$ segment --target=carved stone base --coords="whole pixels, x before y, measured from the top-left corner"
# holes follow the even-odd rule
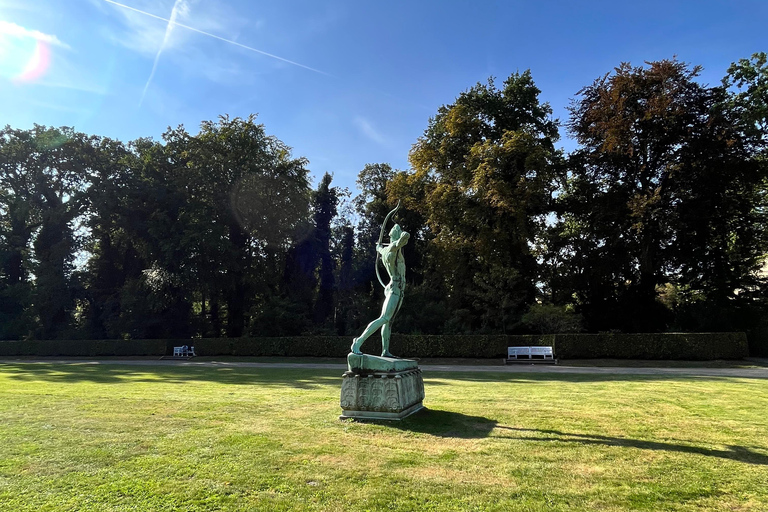
[[[408,416],[423,408],[424,390],[423,381],[420,368],[410,370],[375,373],[364,373],[353,371],[344,372],[341,393],[341,402],[342,413],[340,418],[399,420]]]

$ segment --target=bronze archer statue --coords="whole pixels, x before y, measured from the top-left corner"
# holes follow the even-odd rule
[[[382,357],[395,357],[389,351],[389,346],[391,330],[391,325],[401,305],[405,286],[405,273],[406,269],[402,249],[407,243],[410,237],[409,233],[402,231],[401,227],[396,223],[389,233],[391,243],[383,245],[384,230],[389,220],[400,207],[399,200],[397,206],[387,215],[381,229],[379,240],[376,247],[377,254],[376,265],[376,272],[378,280],[384,288],[385,297],[380,316],[369,324],[360,336],[354,339],[351,348],[352,353],[361,354],[361,346],[376,330],[381,329],[382,347]],[[385,285],[380,276],[378,266],[379,257],[390,278],[390,282]]]

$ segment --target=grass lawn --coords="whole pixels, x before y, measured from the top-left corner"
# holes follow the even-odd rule
[[[338,420],[341,372],[303,369],[66,365],[11,363],[0,365],[0,511],[156,510],[489,510],[508,511],[679,510],[683,511],[768,510],[768,380],[722,378],[674,378],[654,376],[473,373],[427,373],[425,404],[430,410],[399,423],[360,423]]]

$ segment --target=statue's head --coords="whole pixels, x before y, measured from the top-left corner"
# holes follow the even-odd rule
[[[401,226],[400,228],[399,224],[395,224],[389,233],[390,239],[391,241],[397,240],[400,238],[402,231]]]

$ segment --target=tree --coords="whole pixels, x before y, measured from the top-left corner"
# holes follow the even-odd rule
[[[321,329],[334,311],[335,263],[331,250],[332,222],[336,216],[340,193],[336,187],[331,187],[332,175],[325,173],[311,199],[312,218],[307,220],[299,229],[302,235],[296,237],[296,242],[288,251],[283,279],[283,288],[286,295],[296,306],[300,316],[294,322],[295,334],[301,333],[311,323]]]
[[[582,327],[581,325],[582,321],[581,317],[568,308],[549,304],[534,304],[522,318],[523,323],[535,332],[543,334],[551,334],[575,332],[581,331]]]
[[[334,321],[336,332],[339,336],[349,334],[350,325],[353,321],[353,314],[355,298],[353,287],[354,283],[353,276],[353,260],[355,244],[354,228],[350,225],[345,225],[340,228],[340,233],[337,250],[337,262],[338,260],[336,283],[336,309],[334,313]]]
[[[29,273],[31,262],[29,256],[29,246],[32,235],[40,222],[39,213],[32,203],[34,186],[23,164],[31,153],[32,133],[11,129],[8,125],[0,133],[0,339],[16,339],[29,334],[33,324],[31,316],[32,296],[32,284],[29,279]]]
[[[82,279],[87,289],[85,296],[88,303],[86,337],[97,339],[108,338],[115,339],[123,336],[123,314],[121,293],[127,281],[140,278],[141,267],[137,264],[138,254],[135,249],[136,233],[128,224],[131,216],[141,216],[142,212],[129,208],[126,202],[139,186],[134,173],[138,168],[136,154],[130,152],[122,142],[102,137],[98,143],[92,156],[92,166],[94,171],[90,177],[87,226],[91,232],[84,247],[90,254]]]
[[[413,170],[405,179],[413,197],[408,205],[417,209],[431,229],[434,237],[430,244],[436,271],[441,275],[451,310],[470,310],[474,328],[501,331],[511,328],[535,295],[539,269],[531,247],[543,229],[553,189],[553,174],[560,156],[553,146],[558,137],[557,122],[551,119],[549,104],[539,102],[538,93],[530,72],[512,74],[499,89],[491,78],[487,84],[478,84],[460,95],[453,104],[441,107],[411,151],[410,160]],[[489,275],[504,275],[503,279],[486,280]],[[504,304],[500,315],[497,305]]]
[[[36,125],[30,130],[14,130],[8,127],[2,132],[3,158],[3,182],[5,205],[5,215],[9,228],[4,266],[12,301],[10,310],[20,314],[27,306],[17,301],[19,287],[23,287],[28,271],[35,275],[33,292],[31,296],[33,309],[39,319],[39,336],[45,339],[55,338],[65,333],[70,324],[71,314],[74,308],[76,284],[72,282],[73,262],[78,245],[74,232],[76,219],[83,213],[87,200],[88,155],[92,150],[93,140],[83,134],[66,127],[57,129]],[[25,259],[25,253],[32,249],[33,258]]]
[[[727,107],[731,108],[735,115],[734,120],[740,124],[740,129],[751,138],[757,152],[764,152],[768,144],[768,55],[764,52],[759,52],[752,55],[751,59],[742,59],[730,65],[727,76],[722,80],[723,87],[727,89],[735,89],[728,98]]]
[[[264,133],[263,126],[255,124],[253,116],[247,120],[224,118],[217,123],[204,123],[200,134],[192,136],[182,127],[166,132],[163,144],[147,139],[136,140],[127,148],[104,143],[103,159],[93,182],[88,294],[92,311],[92,331],[100,336],[166,337],[242,335],[249,317],[264,317],[275,311],[275,304],[268,304],[279,290],[279,270],[285,263],[285,250],[293,243],[292,236],[298,222],[307,220],[308,187],[303,159],[291,159],[288,147]]]
[[[291,158],[290,148],[276,138],[266,134],[264,126],[255,122],[253,115],[246,119],[223,116],[216,122],[204,122],[198,135],[192,137],[182,128],[168,132],[163,138],[179,160],[179,169],[191,198],[204,204],[208,224],[213,230],[200,247],[200,258],[212,262],[220,272],[213,272],[209,289],[212,297],[222,297],[226,308],[226,334],[231,337],[243,336],[248,317],[259,312],[265,298],[277,293],[281,271],[285,263],[282,257],[290,246],[298,224],[307,218],[309,191],[305,158]]]
[[[316,325],[321,325],[330,317],[334,310],[334,290],[335,286],[334,261],[331,252],[332,221],[336,216],[339,199],[336,187],[330,187],[333,178],[330,174],[325,173],[314,195],[314,225],[316,246],[319,259],[319,285],[314,310],[314,321]]]
[[[576,300],[591,329],[621,328],[625,330],[648,331],[663,329],[672,318],[657,300],[657,289],[667,282],[708,290],[709,296],[731,296],[747,283],[756,263],[754,249],[763,246],[757,187],[764,177],[752,161],[747,136],[735,121],[735,110],[727,107],[728,97],[723,87],[708,88],[694,81],[701,69],[672,59],[647,63],[647,67],[634,67],[625,63],[581,90],[571,107],[570,131],[582,146],[569,157],[570,180],[559,200],[560,221],[551,240],[553,260],[565,261],[565,279],[555,280],[555,289],[576,294]]]

